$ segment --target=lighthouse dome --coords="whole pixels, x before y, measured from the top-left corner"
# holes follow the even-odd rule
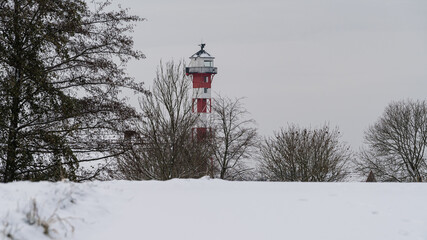
[[[212,56],[204,50],[204,48],[206,44],[200,44],[201,48],[201,49],[190,57],[190,59],[199,58],[207,58],[214,59],[214,57]]]

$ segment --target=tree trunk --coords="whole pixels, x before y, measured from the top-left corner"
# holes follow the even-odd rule
[[[10,120],[7,143],[7,153],[5,170],[3,182],[10,182],[16,179],[17,162],[18,134],[19,113],[20,113],[19,105],[20,101],[21,76],[20,71],[22,68],[22,58],[23,60],[22,51],[21,32],[19,22],[20,3],[15,0],[14,4],[14,8],[15,14],[13,23],[14,35],[15,37],[13,45],[13,50],[15,54],[15,76],[10,80],[14,81],[11,83],[12,97],[12,102],[10,112]]]
[[[15,81],[15,85],[13,88],[14,93],[12,99],[11,118],[10,122],[9,129],[7,144],[7,156],[6,161],[5,172],[3,182],[9,182],[14,181],[16,176],[17,162],[17,150],[18,146],[17,137],[18,133],[19,111],[19,104],[20,100],[19,95],[20,81],[19,70],[16,70]]]

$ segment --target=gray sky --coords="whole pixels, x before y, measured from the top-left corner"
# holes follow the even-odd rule
[[[213,83],[212,90],[230,97],[246,97],[244,103],[256,121],[261,135],[268,136],[290,123],[306,126],[318,127],[327,122],[332,126],[338,126],[343,134],[342,140],[348,142],[355,151],[362,145],[364,131],[379,118],[387,104],[394,100],[408,99],[426,99],[427,87],[427,0],[265,0],[261,1],[205,0],[122,0],[114,2],[130,9],[131,13],[148,19],[138,24],[134,33],[135,47],[146,54],[147,59],[129,64],[128,70],[131,75],[150,86],[160,59],[164,61],[186,59],[198,50],[201,40],[207,43],[205,50],[215,57],[215,64],[219,69]]]

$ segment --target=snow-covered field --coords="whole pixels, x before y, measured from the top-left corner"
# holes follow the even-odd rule
[[[283,183],[261,182],[231,182],[216,180],[201,179],[197,180],[173,180],[164,182],[152,181],[125,181],[74,183],[67,182],[51,183],[44,182],[40,183],[20,182],[0,185],[0,239],[29,239],[33,240],[48,239],[110,240],[127,239],[183,239],[187,240],[196,239],[255,239],[293,239],[321,239],[358,240],[427,239],[427,184],[367,183]]]

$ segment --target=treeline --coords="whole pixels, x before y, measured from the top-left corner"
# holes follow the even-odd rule
[[[198,117],[192,110],[191,95],[191,81],[186,77],[182,63],[176,64],[170,62],[160,66],[150,94],[141,99],[142,119],[133,130],[122,151],[131,150],[119,157],[110,175],[113,179],[148,179],[195,178],[207,175],[216,178],[231,180],[287,181],[314,182],[329,182],[350,180],[350,176],[362,180],[367,178],[370,173],[379,181],[393,181],[406,182],[423,181],[427,173],[426,159],[424,154],[427,143],[427,102],[408,100],[390,103],[379,120],[365,132],[366,148],[354,153],[348,145],[340,140],[341,134],[338,129],[325,125],[319,128],[305,128],[291,124],[276,131],[272,137],[263,138],[258,135],[255,123],[242,103],[241,99],[232,99],[218,95],[213,98],[211,118],[211,132],[202,139],[195,139],[192,129]]]
[[[261,164],[260,173],[263,179],[278,181],[339,181],[348,180],[350,174],[357,179],[365,180],[369,176],[369,180],[401,182],[421,182],[427,180],[427,161],[426,157],[427,137],[427,102],[418,100],[401,100],[389,104],[382,115],[365,133],[364,139],[365,147],[356,152],[352,152],[348,146],[340,141],[340,134],[338,129],[331,129],[327,126],[317,129],[307,129],[291,126],[275,133],[274,137],[266,140],[260,148],[261,156],[260,160]]]
[[[402,182],[425,181],[427,173],[425,150],[427,143],[427,105],[425,101],[407,100],[390,103],[379,120],[365,132],[365,148],[356,153],[340,140],[341,134],[338,129],[326,125],[319,128],[306,128],[291,124],[276,131],[272,137],[264,138],[258,135],[255,123],[244,106],[241,99],[233,99],[223,96],[214,96],[210,129],[204,138],[197,137],[192,129],[200,116],[192,112],[191,82],[185,74],[183,63],[168,62],[159,66],[153,86],[149,91],[126,74],[125,67],[128,60],[145,58],[141,52],[134,50],[131,32],[135,23],[144,19],[128,14],[126,10],[108,11],[109,2],[97,3],[90,8],[83,0],[56,1],[46,0],[0,0],[0,181],[7,182],[25,180],[37,181],[44,180],[57,181],[65,178],[75,181],[98,179],[127,179],[136,180],[147,179],[196,178],[208,175],[212,177],[231,180],[297,181],[344,181],[349,179],[349,175],[355,173],[364,178],[370,173],[379,181],[397,181]],[[123,89],[129,89],[139,96],[139,108],[133,108],[121,93]]]

